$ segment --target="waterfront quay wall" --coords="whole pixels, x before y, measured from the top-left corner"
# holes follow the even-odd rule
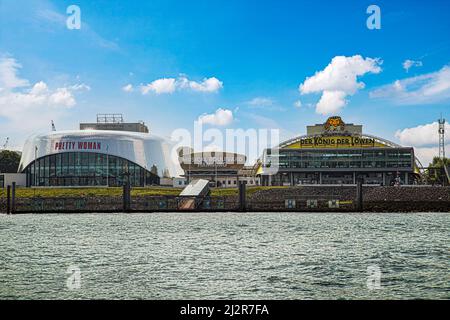
[[[126,211],[135,212],[169,212],[178,211],[179,205],[183,198],[174,196],[140,196],[131,198],[130,209],[124,210],[123,196],[90,196],[88,197],[40,197],[16,198],[14,209],[14,213],[59,213],[112,212],[122,212]],[[239,206],[239,201],[238,196],[227,196],[225,197],[207,197],[201,200],[199,207],[194,211],[236,211]],[[7,208],[6,200],[4,197],[0,199],[0,213],[7,213]]]
[[[342,212],[351,211],[357,211],[356,186],[300,186],[259,190],[247,195],[244,210],[256,212],[265,211],[327,212],[332,211]],[[98,212],[168,212],[179,211],[179,203],[184,199],[176,196],[136,196],[131,198],[129,209],[124,211],[123,196],[89,196],[87,197],[40,197],[16,198],[14,212],[19,213],[53,213]],[[379,186],[364,186],[362,191],[363,199],[363,211],[372,212],[450,212],[450,187],[420,186],[383,187]],[[228,195],[226,196],[214,196],[198,199],[198,205],[195,211],[240,211],[239,195]],[[6,213],[6,197],[0,197],[0,212]]]
[[[363,189],[364,209],[366,211],[381,212],[450,212],[450,187],[420,186],[403,186],[401,187],[368,187]]]
[[[295,211],[356,211],[356,186],[305,186],[303,187],[294,187],[257,191],[248,199],[249,207],[252,211],[286,211],[287,201],[295,200]],[[450,212],[450,187],[426,186],[369,186],[365,185],[362,189],[363,211],[368,212]]]

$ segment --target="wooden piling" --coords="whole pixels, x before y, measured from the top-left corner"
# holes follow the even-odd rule
[[[362,183],[363,185],[363,181],[362,179],[358,179],[357,181],[356,190],[356,211],[361,212],[363,211],[363,188]]]
[[[239,210],[242,211],[246,211],[246,184],[242,181],[240,181],[239,184]]]
[[[131,190],[130,185],[127,181],[123,186],[123,210],[124,212],[128,212],[131,211]]]
[[[9,184],[7,187],[7,214],[10,214],[11,212],[11,187]]]
[[[16,182],[12,182],[12,188],[11,192],[12,190],[11,203],[11,213],[15,213],[16,204],[15,206],[16,198]]]

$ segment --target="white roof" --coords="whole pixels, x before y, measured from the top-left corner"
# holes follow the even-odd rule
[[[26,140],[23,150],[21,161],[19,167],[20,172],[36,159],[42,157],[53,154],[72,152],[89,152],[106,154],[124,158],[141,166],[149,170],[154,164],[158,169],[158,174],[160,177],[165,169],[169,170],[170,175],[175,177],[180,176],[183,172],[178,162],[178,155],[172,144],[163,138],[147,133],[142,133],[122,131],[96,130],[69,130],[65,131],[56,131],[32,136]]]

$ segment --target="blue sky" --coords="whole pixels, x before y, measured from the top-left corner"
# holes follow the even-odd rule
[[[177,128],[191,129],[194,121],[204,114],[209,114],[208,126],[222,128],[280,128],[282,140],[305,133],[305,125],[324,122],[329,115],[341,115],[345,122],[363,123],[365,132],[381,136],[406,145],[415,145],[418,154],[427,160],[436,152],[437,136],[433,134],[439,114],[450,119],[450,82],[448,66],[450,62],[450,25],[448,1],[367,1],[361,0],[317,1],[48,1],[0,0],[0,124],[3,128],[0,138],[10,135],[12,145],[20,147],[28,134],[50,130],[50,120],[54,120],[58,129],[77,128],[79,121],[94,121],[96,113],[123,113],[128,121],[144,120],[157,135],[168,136]],[[66,27],[67,7],[73,3],[81,8],[81,30],[71,30]],[[373,3],[381,8],[381,30],[368,30],[366,8]],[[159,79],[173,79],[173,82],[153,82]]]

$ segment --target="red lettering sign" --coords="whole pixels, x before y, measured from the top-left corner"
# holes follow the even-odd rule
[[[71,141],[58,141],[54,143],[54,150],[101,150],[101,144],[100,142],[90,141],[79,142]]]

